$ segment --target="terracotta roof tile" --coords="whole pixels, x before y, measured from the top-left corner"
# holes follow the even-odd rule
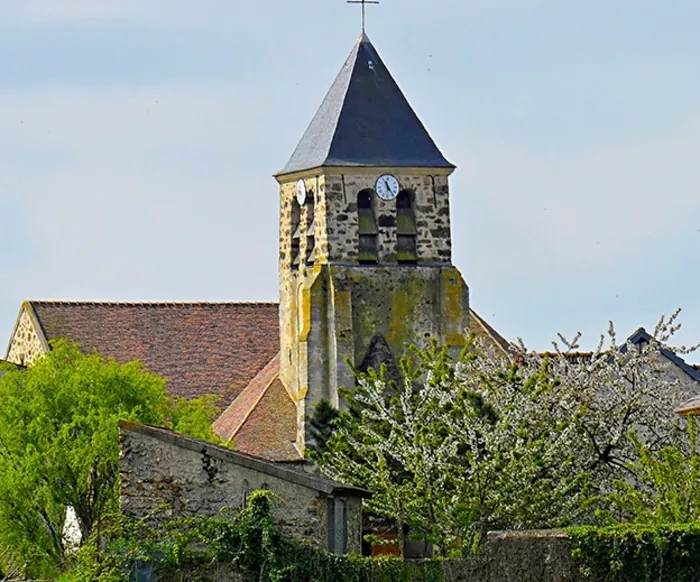
[[[272,461],[298,461],[303,460],[294,445],[296,438],[296,407],[279,378],[275,378],[266,388],[262,396],[247,417],[233,438],[233,446],[234,450]]]
[[[682,404],[682,405],[675,409],[675,413],[682,415],[696,414],[700,413],[700,395],[697,395]]]
[[[95,350],[120,362],[140,360],[146,368],[169,379],[168,388],[174,394],[190,398],[212,393],[221,396],[220,406],[227,407],[279,350],[278,303],[124,303],[31,301],[31,305],[47,340],[65,338],[77,343],[86,351]]]
[[[253,379],[213,424],[213,431],[226,441],[231,440],[236,434],[264,394],[266,390],[279,373],[280,362],[278,353]]]

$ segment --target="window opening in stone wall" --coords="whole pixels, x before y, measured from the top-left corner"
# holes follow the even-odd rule
[[[315,241],[315,201],[314,203],[315,194],[312,192],[307,195],[306,210],[307,222],[308,226],[306,232],[306,264],[311,265],[314,263],[316,254]]]
[[[327,548],[329,552],[339,554],[345,554],[348,552],[347,533],[347,501],[343,499],[328,497],[326,507],[326,518]]]
[[[326,521],[327,551],[332,553],[335,549],[335,505],[333,496],[326,499]]]
[[[248,497],[250,493],[250,486],[247,480],[244,480],[242,484],[242,500],[241,507],[246,508],[248,504]]]
[[[416,263],[417,259],[417,232],[414,208],[414,198],[411,192],[403,189],[398,195],[396,199],[397,219],[397,261],[401,263]]]
[[[291,266],[292,270],[298,269],[300,259],[299,255],[300,251],[300,246],[301,226],[300,219],[301,215],[299,202],[294,197],[292,204],[291,231],[292,235],[290,249],[291,247]]]
[[[358,261],[365,264],[378,262],[377,242],[378,236],[378,230],[373,203],[372,190],[362,190],[357,197],[359,239],[358,244]]]
[[[347,554],[347,500],[335,498],[335,532],[334,536],[335,540],[335,553],[342,554]]]

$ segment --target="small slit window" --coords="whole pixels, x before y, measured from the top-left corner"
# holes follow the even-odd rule
[[[396,201],[397,218],[396,222],[397,226],[397,261],[401,263],[415,263],[417,260],[417,232],[414,209],[414,197],[410,191],[404,190],[398,194]]]
[[[378,235],[378,230],[373,203],[371,190],[362,190],[357,197],[359,239],[358,244],[358,261],[365,264],[378,263],[377,243]]]
[[[248,504],[248,499],[250,492],[250,486],[247,480],[244,480],[242,484],[242,498],[241,507],[246,508]]]
[[[312,193],[308,193],[306,205],[306,219],[308,225],[306,231],[306,264],[311,265],[314,263],[316,255],[315,240],[315,211],[314,194]]]
[[[292,270],[298,269],[300,258],[300,247],[301,227],[300,216],[301,218],[300,206],[295,197],[292,202],[291,233],[291,243],[290,247],[291,251],[291,266]]]

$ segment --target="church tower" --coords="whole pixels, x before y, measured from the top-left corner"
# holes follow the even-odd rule
[[[346,359],[361,369],[385,363],[394,372],[399,359],[408,354],[409,345],[427,346],[431,338],[455,348],[463,345],[469,315],[468,288],[459,271],[451,264],[451,237],[448,178],[455,167],[444,158],[402,93],[365,33],[360,37],[286,166],[275,176],[280,185],[280,378],[297,405],[297,446],[303,451],[314,404],[323,398],[340,407],[338,387],[354,385],[355,379]]]

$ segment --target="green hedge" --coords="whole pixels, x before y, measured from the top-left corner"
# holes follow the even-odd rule
[[[567,533],[571,541],[573,558],[581,562],[582,572],[591,580],[597,582],[685,582],[700,580],[700,524],[680,524],[678,525],[622,525],[602,528],[585,526],[567,529]]]
[[[340,556],[314,550],[308,547],[290,544],[290,552],[283,552],[282,558],[278,564],[278,572],[283,575],[278,580],[288,582],[444,582],[443,566],[436,562],[425,562],[414,564],[407,564],[397,558],[389,559],[385,558],[371,559],[360,556]]]

